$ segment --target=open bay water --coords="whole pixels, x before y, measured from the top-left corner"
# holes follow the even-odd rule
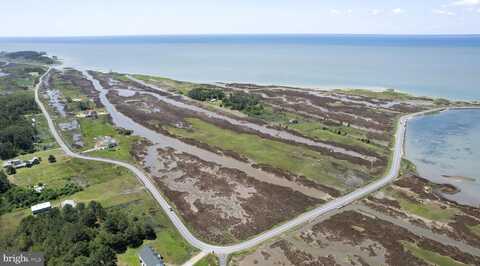
[[[480,35],[441,36],[373,35],[186,35],[182,36],[133,36],[111,37],[67,37],[45,38],[0,38],[0,50],[8,51],[25,50],[41,50],[64,59],[64,65],[98,70],[159,75],[176,79],[200,82],[241,82],[326,88],[357,87],[392,88],[422,96],[435,96],[453,99],[474,100],[480,99]]]
[[[463,110],[452,110],[416,117],[408,122],[406,142],[406,158],[415,164],[419,175],[436,183],[444,183],[451,184],[460,189],[460,192],[452,195],[444,194],[446,198],[456,201],[460,203],[480,207],[480,109],[467,109]]]

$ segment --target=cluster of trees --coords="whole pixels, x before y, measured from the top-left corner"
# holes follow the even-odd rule
[[[145,239],[156,239],[154,228],[144,219],[134,216],[125,211],[104,209],[100,203],[93,201],[86,205],[80,202],[76,207],[66,206],[61,209],[56,208],[46,213],[24,218],[18,226],[16,232],[0,245],[5,250],[19,250],[23,251],[40,250],[45,253],[46,265],[71,265],[75,266],[100,265],[116,265],[116,253],[122,253],[129,247],[139,247]]]
[[[38,112],[37,106],[31,93],[23,92],[18,92],[3,96],[0,97],[0,158],[3,160],[15,157],[20,151],[29,152],[33,151],[36,131],[31,121],[28,121],[25,117],[26,114],[30,114]]]
[[[30,61],[43,64],[49,64],[47,65],[54,64],[55,60],[47,56],[48,55],[44,52],[28,51],[20,51],[16,52],[8,52],[10,53],[2,52],[0,55],[2,57],[14,60],[23,60]]]
[[[227,107],[233,110],[238,110],[246,113],[249,115],[256,116],[260,115],[264,112],[264,108],[257,96],[242,92],[235,92],[231,94],[227,95],[220,89],[202,88],[196,88],[188,91],[188,96],[193,99],[201,101],[205,101],[213,99],[222,100],[223,102],[223,106]]]
[[[259,115],[264,112],[264,108],[257,96],[242,92],[235,92],[230,95],[224,101],[224,105],[234,110],[239,110],[251,115]]]
[[[53,188],[45,188],[40,192],[35,191],[33,188],[28,188],[20,187],[10,183],[3,171],[0,171],[0,215],[4,213],[9,212],[16,208],[22,208],[29,207],[35,204],[46,201],[54,200],[62,196],[71,195],[77,192],[82,190],[82,188],[76,184],[70,183],[66,184],[64,187],[55,189]]]
[[[213,100],[211,99],[222,100],[225,98],[225,94],[222,90],[218,89],[202,88],[194,88],[188,92],[188,96],[193,99],[200,101]]]

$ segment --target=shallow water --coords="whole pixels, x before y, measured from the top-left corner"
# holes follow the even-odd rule
[[[406,157],[415,164],[420,175],[434,182],[452,184],[459,188],[462,192],[452,195],[445,194],[445,197],[460,203],[476,206],[480,206],[480,109],[468,109],[466,110],[451,110],[415,118],[409,121],[407,130],[406,147]],[[444,176],[452,176],[457,178],[449,178]]]
[[[179,152],[190,154],[209,162],[213,162],[223,167],[237,169],[258,180],[264,182],[280,186],[288,187],[294,190],[315,198],[325,198],[327,194],[315,189],[301,185],[286,179],[253,167],[250,163],[239,161],[231,157],[220,155],[210,151],[199,148],[181,141],[175,138],[164,135],[148,128],[136,122],[129,117],[118,111],[114,105],[109,101],[106,95],[109,92],[102,87],[98,80],[94,79],[88,72],[84,71],[85,77],[92,82],[96,90],[100,92],[100,99],[105,108],[111,116],[114,124],[119,127],[132,130],[134,135],[140,136],[152,142],[158,148],[166,149],[171,148]],[[156,162],[156,150],[151,148],[147,157],[149,168]]]

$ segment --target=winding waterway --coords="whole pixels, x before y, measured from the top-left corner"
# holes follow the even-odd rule
[[[286,131],[281,131],[273,128],[269,128],[264,126],[241,120],[237,120],[199,107],[191,104],[187,104],[183,102],[157,94],[148,92],[139,92],[143,94],[148,94],[155,97],[160,100],[171,105],[206,115],[212,118],[223,120],[233,125],[246,127],[274,138],[282,139],[292,141],[310,146],[328,149],[332,152],[341,153],[349,156],[363,159],[372,162],[376,161],[376,157],[365,155],[354,151],[331,145],[295,135]],[[130,79],[143,85],[168,94],[168,91],[153,85],[144,82],[129,76]],[[189,100],[182,96],[176,96],[181,98],[187,102]]]
[[[406,157],[416,165],[419,175],[437,183],[446,183],[451,184],[460,189],[460,192],[453,194],[443,194],[447,198],[461,203],[479,207],[480,205],[480,109],[464,109],[462,110],[450,110],[428,115],[417,117],[410,120],[408,125],[406,143]]]
[[[325,199],[329,198],[327,194],[316,189],[304,186],[253,167],[250,163],[243,162],[227,156],[223,156],[197,147],[183,142],[175,138],[164,135],[145,127],[118,111],[114,105],[108,100],[107,95],[108,91],[102,87],[98,80],[94,79],[88,72],[84,71],[85,77],[92,82],[96,90],[100,92],[100,99],[105,108],[111,116],[114,124],[120,127],[132,130],[134,135],[140,136],[150,141],[159,147],[164,149],[168,148],[172,148],[177,151],[193,155],[206,161],[215,163],[224,167],[237,169],[258,180],[268,183],[280,186],[287,187],[311,197]]]

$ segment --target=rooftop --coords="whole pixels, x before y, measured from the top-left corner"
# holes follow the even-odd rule
[[[45,203],[41,203],[36,205],[31,206],[32,213],[33,212],[49,208],[51,208],[51,203],[49,202],[43,202]]]
[[[149,246],[145,245],[146,246],[143,246],[139,253],[139,256],[144,263],[148,266],[164,266],[163,261],[161,256],[155,252],[155,250]]]

